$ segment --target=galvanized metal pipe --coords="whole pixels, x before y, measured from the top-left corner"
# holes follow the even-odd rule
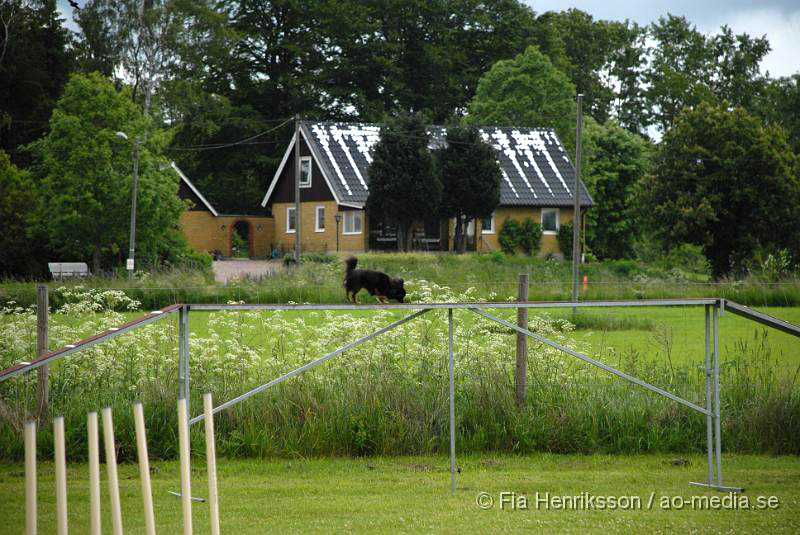
[[[707,441],[708,471],[708,481],[709,485],[713,484],[713,449],[712,414],[711,361],[710,332],[710,312],[709,305],[705,305],[705,375],[706,397],[706,419]]]
[[[717,485],[722,486],[723,484],[721,462],[721,437],[720,414],[720,397],[719,374],[719,321],[718,317],[719,313],[719,305],[714,304],[713,317],[713,332],[714,354],[714,418],[716,459],[717,469]]]
[[[449,348],[449,408],[450,430],[450,446],[451,468],[451,494],[455,496],[455,473],[456,469],[455,460],[455,421],[454,390],[454,353],[453,330],[453,310],[451,307],[448,312]]]
[[[473,312],[503,325],[516,331],[532,337],[543,343],[620,377],[626,380],[680,403],[701,413],[707,414],[706,409],[666,391],[604,364],[592,358],[577,352],[530,331],[519,327],[509,322],[493,316],[477,308],[468,308]]]
[[[214,408],[213,415],[241,402],[258,393],[263,391],[305,371],[309,370],[342,353],[366,342],[415,318],[429,311],[424,309],[403,318],[379,330],[348,344],[337,350],[302,366],[270,382],[255,388],[245,393]],[[189,420],[190,425],[201,421],[206,417],[203,413]]]

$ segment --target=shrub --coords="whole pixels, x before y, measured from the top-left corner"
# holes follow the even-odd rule
[[[503,252],[508,255],[514,255],[518,246],[519,246],[520,226],[519,222],[513,219],[506,219],[502,226],[498,237],[498,241]]]
[[[248,256],[249,252],[249,248],[247,243],[241,236],[237,230],[234,230],[232,234],[232,257],[239,257]]]
[[[530,218],[526,218],[520,226],[518,240],[520,246],[525,252],[529,256],[537,254],[541,247],[542,229],[540,224],[536,223]]]
[[[573,236],[573,225],[570,223],[565,223],[560,225],[557,237],[560,249],[566,260],[572,260]]]

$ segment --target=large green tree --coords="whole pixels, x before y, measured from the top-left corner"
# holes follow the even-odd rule
[[[3,230],[0,234],[0,277],[25,275],[30,276],[41,275],[41,267],[36,257],[43,253],[42,243],[32,231],[33,218],[36,213],[39,200],[36,186],[30,173],[13,165],[6,153],[0,150],[0,226]]]
[[[494,148],[482,140],[477,128],[456,125],[446,129],[446,144],[434,153],[437,174],[443,186],[443,193],[440,213],[447,218],[456,218],[455,246],[457,250],[462,253],[465,249],[466,227],[470,220],[489,217],[500,202],[500,189],[501,173]]]
[[[781,127],[763,125],[758,119],[741,108],[729,109],[727,104],[704,103],[679,115],[674,127],[666,132],[655,157],[653,174],[639,183],[638,202],[642,217],[666,249],[686,242],[701,245],[716,277],[728,274],[754,253],[756,249],[788,248],[797,252],[800,242],[800,180],[797,157],[790,148],[785,131]]]
[[[583,163],[582,178],[593,198],[595,204],[587,213],[587,231],[586,240],[591,251],[600,258],[627,258],[633,256],[633,246],[639,230],[635,217],[633,192],[635,184],[643,177],[647,169],[649,146],[641,137],[624,129],[612,121],[601,125],[590,119],[586,122],[583,141]]]
[[[765,88],[757,97],[754,106],[755,113],[764,119],[767,123],[783,126],[789,134],[790,142],[796,154],[800,154],[800,74],[765,81]]]
[[[41,211],[38,219],[52,249],[63,258],[81,260],[91,258],[95,273],[102,268],[102,260],[121,262],[128,243],[131,203],[132,145],[116,134],[124,131],[131,141],[143,137],[148,128],[148,122],[126,91],[118,92],[110,81],[95,72],[90,75],[73,74],[52,115],[49,134],[31,146],[36,158],[35,172],[40,179]],[[180,246],[179,218],[184,206],[177,196],[178,178],[161,153],[167,140],[163,133],[153,131],[141,147],[138,179],[136,257],[151,260],[170,253],[170,247]]]
[[[434,170],[434,161],[429,146],[429,137],[424,119],[418,114],[399,116],[389,119],[381,129],[380,139],[374,147],[372,156],[373,160],[369,168],[369,194],[366,207],[373,218],[379,218],[398,227],[398,244],[401,250],[411,249],[412,225],[438,213],[442,192],[442,185]]]
[[[553,67],[549,59],[534,46],[530,46],[521,54],[512,59],[499,61],[481,78],[474,99],[470,102],[468,119],[469,124],[529,127],[553,127],[567,147],[574,147],[575,133],[575,88],[564,73]]]
[[[29,158],[19,148],[43,135],[47,129],[47,121],[69,75],[73,62],[70,33],[59,18],[55,0],[43,0],[26,2],[12,0],[0,2],[0,148],[10,154],[12,161],[20,165],[29,165]]]
[[[729,27],[723,26],[718,34],[711,36],[702,35],[686,18],[668,15],[649,26],[649,36],[653,44],[649,49],[650,61],[643,78],[647,87],[644,91],[646,103],[651,112],[651,121],[663,132],[671,127],[675,119],[685,106],[691,107],[711,98],[728,101],[733,106],[750,107],[764,85],[759,68],[760,62],[770,50],[766,37],[752,38],[746,34],[734,35]]]

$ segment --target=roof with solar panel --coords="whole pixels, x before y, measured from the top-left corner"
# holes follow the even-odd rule
[[[480,127],[479,131],[484,141],[495,148],[502,175],[501,192],[501,206],[525,206],[572,207],[574,202],[573,194],[575,175],[574,168],[562,144],[552,129],[501,127]],[[362,206],[367,200],[372,148],[380,139],[380,125],[355,123],[301,122],[300,129],[336,200],[341,204]],[[445,127],[433,126],[428,129],[432,149],[444,143]],[[294,145],[293,139],[262,203],[266,205]],[[581,206],[592,206],[593,202],[585,187],[581,184]]]

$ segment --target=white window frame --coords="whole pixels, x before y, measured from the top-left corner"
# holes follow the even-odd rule
[[[296,234],[296,229],[297,219],[295,216],[295,229],[290,228],[291,217],[290,214],[292,212],[296,212],[296,206],[290,206],[286,208],[286,234]]]
[[[343,212],[343,221],[342,234],[347,235],[355,235],[362,234],[364,225],[363,211],[359,210],[349,210]],[[357,215],[360,220],[360,227],[361,227],[359,231],[347,231],[348,221],[348,215],[352,221],[352,226],[355,227],[355,221]]]
[[[313,167],[312,162],[312,158],[309,156],[300,157],[300,171],[301,169],[299,187],[304,188],[310,188],[312,184],[312,171]],[[307,180],[303,182],[302,175],[303,163],[308,162],[308,171]]]
[[[315,207],[315,232],[325,232],[325,206],[321,205]],[[322,218],[320,218],[320,211],[322,211]],[[320,227],[320,222],[322,222],[322,227]]]
[[[483,219],[482,221],[482,225],[481,234],[495,234],[495,213],[493,212],[490,217],[491,225],[491,226],[487,228],[483,226]]]
[[[542,226],[543,234],[548,235],[557,235],[560,228],[560,208],[542,208],[540,212],[540,223]],[[544,230],[544,220],[545,212],[555,212],[556,230]]]

